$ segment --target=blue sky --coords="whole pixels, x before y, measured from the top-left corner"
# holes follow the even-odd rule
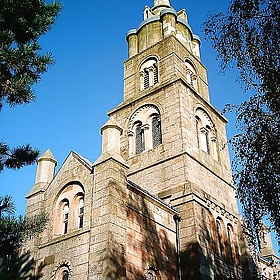
[[[153,6],[153,0],[121,1],[63,0],[63,9],[51,31],[42,37],[41,42],[44,52],[49,51],[53,53],[56,62],[42,78],[41,82],[34,87],[37,97],[35,102],[11,108],[5,106],[0,114],[1,139],[13,147],[27,143],[43,152],[50,148],[58,162],[57,170],[72,149],[87,158],[92,162],[100,156],[101,146],[100,128],[107,120],[106,112],[118,105],[123,100],[123,61],[127,59],[127,46],[125,38],[127,31],[138,26],[143,18],[144,5]],[[221,111],[226,103],[238,103],[245,97],[240,85],[236,81],[236,72],[232,71],[222,74],[215,59],[216,53],[212,48],[210,42],[205,41],[202,26],[209,13],[216,13],[225,10],[230,1],[212,0],[189,1],[176,0],[170,2],[177,11],[183,8],[187,11],[189,22],[194,33],[200,36],[202,42],[201,51],[202,61],[207,68],[211,100],[214,106]],[[26,201],[25,196],[34,184],[36,169],[36,164],[17,171],[5,170],[0,176],[0,195],[10,194],[14,197],[18,215],[24,214]],[[228,129],[228,137],[234,136],[234,115],[228,115],[229,122]]]

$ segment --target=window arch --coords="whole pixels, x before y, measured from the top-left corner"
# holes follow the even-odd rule
[[[236,264],[239,264],[239,260],[238,247],[236,240],[235,233],[233,228],[231,224],[227,224],[227,253],[228,259],[232,262]]]
[[[218,239],[216,223],[215,219],[212,213],[209,210],[209,218],[210,232],[211,236],[210,243],[210,247],[213,251],[217,253],[218,251],[218,243],[219,243]]]
[[[78,213],[78,227],[79,229],[83,227],[84,215],[84,197],[79,197]]]
[[[156,114],[152,116],[152,133],[153,147],[155,147],[161,144],[162,143],[161,126],[161,122],[160,118],[158,114]]]
[[[69,271],[68,270],[64,270],[62,273],[62,280],[69,280]]]
[[[66,200],[64,203],[62,211],[63,214],[62,219],[63,217],[62,224],[62,234],[66,234],[68,230],[69,218],[69,202]]]
[[[132,115],[130,119],[128,137],[129,135],[129,152],[130,156],[141,153],[146,150],[152,149],[158,146],[162,143],[162,133],[160,113],[157,107],[153,105],[145,105],[136,110]]]
[[[141,90],[147,89],[148,88],[153,85],[157,84],[159,79],[158,74],[158,62],[156,57],[150,57],[143,62],[140,68],[140,84]]]
[[[145,279],[150,280],[156,280],[158,279],[157,275],[158,277],[158,272],[156,268],[153,266],[149,266],[147,270],[146,271],[146,275]]]
[[[141,152],[145,150],[144,134],[144,130],[141,122],[137,122],[135,126],[135,152],[136,154],[140,154]]]
[[[224,224],[221,218],[217,218],[216,221],[216,226],[218,241],[218,247],[217,249],[218,253],[221,257],[225,257],[225,246],[224,248],[225,240],[225,231]]]
[[[70,263],[67,261],[63,261],[57,266],[53,272],[51,279],[56,280],[70,280],[72,273],[72,271],[70,267]]]
[[[193,64],[190,60],[187,59],[185,62],[186,68],[186,78],[188,83],[196,89],[197,89],[197,73]]]
[[[195,113],[196,130],[198,146],[200,149],[209,154],[215,159],[218,160],[217,147],[216,133],[214,125],[211,120],[207,113],[201,108],[198,108]]]
[[[54,210],[53,214],[54,218],[54,224],[53,228],[55,236],[60,235],[66,234],[74,230],[81,229],[84,225],[84,189],[82,185],[77,181],[73,181],[65,185],[60,191],[54,203]]]
[[[156,280],[157,278],[154,271],[150,270],[148,270],[146,277],[147,280]]]

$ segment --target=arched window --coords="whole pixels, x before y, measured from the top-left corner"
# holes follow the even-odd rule
[[[156,276],[153,271],[148,271],[147,274],[146,279],[149,280],[156,280]]]
[[[136,154],[140,154],[143,150],[144,152],[145,147],[144,142],[144,129],[143,131],[141,123],[137,123],[135,131],[135,143],[136,151],[135,149]]]
[[[210,212],[209,211],[209,216],[210,234],[210,244],[209,244],[211,249],[215,252],[219,252],[218,247],[218,242],[217,228],[215,219],[212,213]]]
[[[225,240],[224,225],[221,219],[219,218],[217,218],[216,221],[216,226],[218,241],[218,252],[221,257],[225,257],[224,240]]]
[[[69,280],[69,271],[68,270],[64,270],[62,273],[62,280]]]
[[[160,119],[158,115],[156,115],[152,117],[152,131],[153,147],[155,147],[161,144],[162,142],[161,127],[161,123]]]
[[[70,263],[66,261],[63,261],[56,269],[54,272],[54,273],[51,278],[51,279],[56,280],[69,280],[70,278],[71,272],[70,267]]]
[[[79,200],[78,215],[78,227],[79,229],[83,227],[84,210],[84,199],[82,196]]]
[[[66,234],[68,230],[69,216],[69,204],[67,201],[64,205],[63,210],[63,224],[62,233],[65,234]]]
[[[128,135],[129,141],[129,152],[130,156],[134,156],[135,154],[139,154],[146,150],[152,149],[162,144],[162,140],[161,123],[160,113],[157,107],[153,105],[144,105],[137,110],[131,117],[130,119]]]
[[[198,145],[198,147],[205,152],[211,155],[214,159],[218,160],[217,148],[216,141],[216,134],[214,126],[210,118],[206,112],[203,109],[199,108],[195,112],[196,130]]]
[[[158,83],[158,68],[157,63],[154,63],[153,67],[154,67],[153,71],[154,77],[154,82],[153,80],[154,84]]]
[[[218,243],[219,247],[217,248],[220,250],[218,250],[221,255],[223,250],[223,249],[221,241],[222,239],[222,228],[221,224],[219,220],[216,221],[216,226],[218,239]]]
[[[209,139],[209,130],[207,126],[205,127],[201,127],[199,128],[200,136],[200,148],[207,153],[210,154]]]
[[[141,90],[149,88],[149,87],[158,83],[158,63],[156,58],[155,57],[151,57],[144,61],[140,68],[140,74],[141,80],[140,82],[141,86]]]
[[[194,67],[192,62],[188,60],[185,61],[186,69],[186,78],[188,83],[192,86],[197,89],[197,76],[196,71]]]
[[[150,84],[149,71],[146,69],[144,69],[144,89],[147,89],[148,88]]]
[[[235,236],[233,228],[231,224],[228,224],[227,227],[227,251],[228,257],[230,261],[236,263],[234,264],[239,264],[239,260],[238,247]]]
[[[152,266],[151,266],[147,269],[146,273],[146,277],[144,277],[148,280],[156,280],[158,279],[157,274],[157,270]]]
[[[82,228],[84,223],[84,202],[85,196],[84,189],[81,183],[77,181],[70,182],[60,189],[59,193],[56,198],[54,202],[53,219],[54,223],[53,228],[53,232],[54,236],[62,235],[75,230]]]
[[[232,226],[228,224],[227,227],[227,251],[228,257],[231,262],[233,262],[234,257],[233,256],[234,246],[233,248],[234,244],[233,233]]]

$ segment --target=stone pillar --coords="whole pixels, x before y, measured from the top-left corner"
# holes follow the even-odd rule
[[[94,196],[92,208],[92,223],[90,243],[89,270],[89,279],[99,280],[110,279],[126,279],[126,207],[127,201],[126,174],[127,166],[122,164],[117,160],[112,157],[107,157],[104,161],[95,163],[93,167],[94,188],[93,195]]]
[[[90,236],[89,279],[99,280],[110,279],[125,279],[126,275],[126,261],[125,257],[126,245],[126,219],[127,187],[126,171],[128,167],[125,161],[120,154],[120,137],[122,130],[117,124],[114,119],[110,119],[101,129],[102,135],[102,155],[93,163],[93,195],[92,216],[92,222]]]
[[[52,180],[54,176],[55,168],[57,164],[57,162],[50,150],[49,149],[38,159],[37,166],[37,170],[36,175],[35,184],[31,191],[28,193],[26,197],[27,201],[26,214],[28,215],[32,215],[37,213],[41,211],[41,208],[43,200],[44,193],[47,187]]]
[[[120,154],[120,135],[122,132],[122,128],[118,126],[114,120],[112,119],[108,120],[105,125],[101,128],[102,140],[102,154],[109,152],[114,152]]]
[[[54,176],[55,168],[57,164],[57,162],[54,157],[50,150],[49,149],[38,159],[37,166],[37,170],[35,184],[39,184],[41,183],[46,184],[50,183]]]
[[[128,58],[129,58],[137,54],[138,54],[138,37],[136,33],[136,29],[134,32],[134,30],[132,31],[131,32],[127,34],[128,50]]]

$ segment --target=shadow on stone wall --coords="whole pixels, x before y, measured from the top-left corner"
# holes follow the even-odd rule
[[[118,201],[111,204],[120,206],[122,208],[121,204],[125,203],[125,211],[127,223],[131,223],[133,229],[128,227],[127,224],[120,225],[127,228],[126,241],[121,244],[117,241],[120,238],[113,236],[117,233],[110,233],[108,239],[109,248],[105,251],[102,257],[106,262],[105,277],[109,280],[125,280],[123,279],[135,280],[154,279],[152,278],[147,278],[147,273],[150,272],[157,277],[156,280],[176,280],[177,276],[175,238],[175,234],[173,231],[174,240],[169,240],[167,228],[157,225],[155,221],[154,214],[149,210],[148,203],[141,194],[136,194],[132,199],[130,192],[128,199],[124,199],[126,196],[121,189],[113,187],[111,195],[113,200]],[[123,201],[119,205],[119,201]]]
[[[129,202],[127,208],[127,219],[137,225],[139,225],[139,232],[135,234],[140,234],[139,240],[132,240],[133,236],[129,236],[128,243],[130,239],[134,243],[127,246],[133,246],[134,252],[135,253],[139,252],[141,258],[138,254],[138,263],[136,264],[127,259],[128,264],[127,269],[129,275],[127,279],[147,279],[146,276],[149,268],[157,277],[156,279],[168,280],[177,279],[176,255],[175,240],[175,234],[173,231],[174,240],[170,240],[168,236],[168,229],[162,226],[156,224],[154,215],[148,206],[148,204],[143,195],[139,194],[129,198]],[[169,214],[172,218],[172,214]],[[134,235],[133,231],[131,235]]]
[[[197,241],[195,241],[184,244],[181,249],[181,258],[182,280],[204,280],[208,279],[223,280],[238,280],[236,279],[255,280],[259,279],[251,273],[256,271],[256,266],[251,256],[245,255],[238,257],[238,260],[232,261],[226,256],[221,256],[217,248],[219,242],[218,237],[214,230],[209,210],[203,209],[202,212],[202,218],[196,226],[197,232]]]
[[[155,215],[152,210],[151,206],[151,202],[147,200],[144,194],[140,193],[129,192],[129,197],[125,200],[126,194],[116,188],[118,194],[114,194],[114,199],[119,199],[123,195],[123,208],[126,209],[126,224],[123,225],[126,229],[127,234],[123,243],[119,244],[112,233],[109,239],[110,247],[105,256],[107,260],[106,275],[106,279],[136,280],[153,279],[146,276],[149,270],[155,275],[157,280],[174,280],[178,279],[177,259],[176,253],[175,240],[176,236],[174,231],[170,234],[168,227],[158,225],[155,221]],[[190,236],[191,241],[189,243],[187,238],[182,239],[181,246],[181,262],[182,280],[207,280],[213,279],[217,280],[258,279],[257,277],[253,277],[251,272],[255,269],[254,261],[250,256],[246,255],[241,256],[239,264],[235,263],[220,255],[217,250],[218,238],[214,233],[209,210],[203,209],[199,220],[195,226],[195,236]],[[250,263],[251,269],[246,269]],[[169,214],[171,219],[173,220],[172,214]],[[130,223],[131,229],[128,226]]]

